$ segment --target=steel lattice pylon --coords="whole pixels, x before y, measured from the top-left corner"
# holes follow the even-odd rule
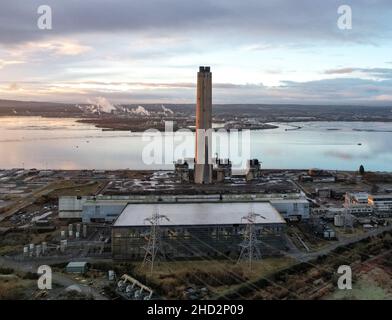
[[[253,210],[246,216],[242,217],[241,221],[246,220],[246,228],[244,234],[244,238],[240,245],[241,251],[237,263],[241,261],[248,261],[250,270],[252,267],[252,261],[253,259],[257,260],[261,260],[261,254],[259,246],[261,241],[257,240],[257,236],[255,228],[256,219],[259,217],[264,219],[266,218],[258,214],[254,213]]]
[[[147,246],[142,247],[146,251],[142,266],[144,267],[149,265],[151,274],[153,272],[155,260],[161,248],[160,221],[164,219],[168,221],[170,220],[164,215],[160,215],[158,207],[156,207],[154,213],[150,218],[147,218],[144,220],[149,222],[151,226],[150,231],[148,237],[148,241]]]

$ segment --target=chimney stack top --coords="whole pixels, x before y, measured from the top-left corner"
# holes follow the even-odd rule
[[[199,72],[210,72],[210,66],[200,66],[199,68]]]

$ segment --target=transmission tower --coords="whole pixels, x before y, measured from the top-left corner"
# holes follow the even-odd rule
[[[153,273],[154,265],[155,260],[161,248],[161,240],[160,225],[160,221],[164,219],[168,221],[170,220],[164,215],[160,215],[158,207],[156,207],[151,217],[145,219],[145,221],[149,222],[151,226],[150,231],[148,237],[148,241],[147,246],[142,247],[146,251],[145,254],[142,266],[150,266],[150,272]]]
[[[241,251],[237,263],[241,261],[248,261],[250,270],[252,267],[252,261],[253,259],[257,260],[261,260],[261,255],[259,245],[261,242],[257,240],[257,236],[255,228],[256,219],[259,217],[264,219],[266,218],[258,214],[254,213],[252,208],[252,211],[246,216],[242,217],[241,221],[246,220],[246,228],[244,234],[244,238],[240,245]]]

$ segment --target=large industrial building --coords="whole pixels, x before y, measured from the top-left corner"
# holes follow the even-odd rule
[[[357,216],[374,214],[380,217],[390,217],[392,214],[392,195],[371,195],[367,193],[361,192],[363,193],[346,193],[345,198],[345,205],[348,212],[352,214]]]
[[[109,195],[76,197],[77,196],[64,196],[59,198],[59,217],[63,219],[73,219],[80,220],[86,223],[93,222],[114,222],[123,211],[126,206],[131,204],[168,203],[209,203],[213,202],[222,204],[240,202],[266,203],[271,205],[281,214],[284,219],[294,219],[299,220],[308,219],[310,213],[309,202],[299,193],[287,193],[283,194],[277,193],[234,193],[230,194],[190,195],[172,195],[168,194],[152,195],[134,195],[122,196],[118,195],[108,196]],[[246,211],[241,213],[245,215]]]
[[[300,197],[297,199],[279,199],[271,200],[270,202],[273,207],[286,219],[291,220],[296,220],[309,219],[310,213],[310,206],[309,201],[304,198]]]
[[[381,217],[391,217],[392,215],[392,196],[390,195],[369,195],[368,202],[369,200],[369,205],[373,206],[375,214]]]
[[[79,197],[71,196],[63,196],[59,198],[59,218],[64,219],[73,219],[80,220],[86,223],[95,222],[113,222],[123,210],[129,201],[129,197],[115,196],[77,196]]]
[[[250,212],[261,215],[256,220],[254,226],[260,245],[261,252],[266,255],[277,254],[286,247],[283,233],[286,222],[275,208],[268,203],[236,202],[216,203],[206,203],[195,202],[193,203],[155,203],[133,204],[127,205],[114,224],[112,230],[112,249],[113,257],[120,260],[133,259],[139,259],[144,258],[146,241],[151,229],[148,219],[155,213],[167,217],[160,222],[160,252],[168,258],[184,258],[223,257],[238,258],[240,247],[246,227],[246,220],[242,219]]]

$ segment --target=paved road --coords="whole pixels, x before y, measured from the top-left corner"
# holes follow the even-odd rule
[[[88,295],[92,295],[95,300],[107,300],[107,298],[99,293],[96,289],[85,284],[81,284],[75,280],[63,274],[57,272],[53,272],[53,283],[56,283],[64,287],[67,287],[72,285],[76,285],[81,288],[82,293]],[[36,273],[38,266],[44,264],[43,260],[39,263],[33,263],[30,261],[23,262],[21,261],[16,261],[12,259],[0,256],[0,266],[3,267],[13,268],[15,270],[23,272],[31,272]]]

